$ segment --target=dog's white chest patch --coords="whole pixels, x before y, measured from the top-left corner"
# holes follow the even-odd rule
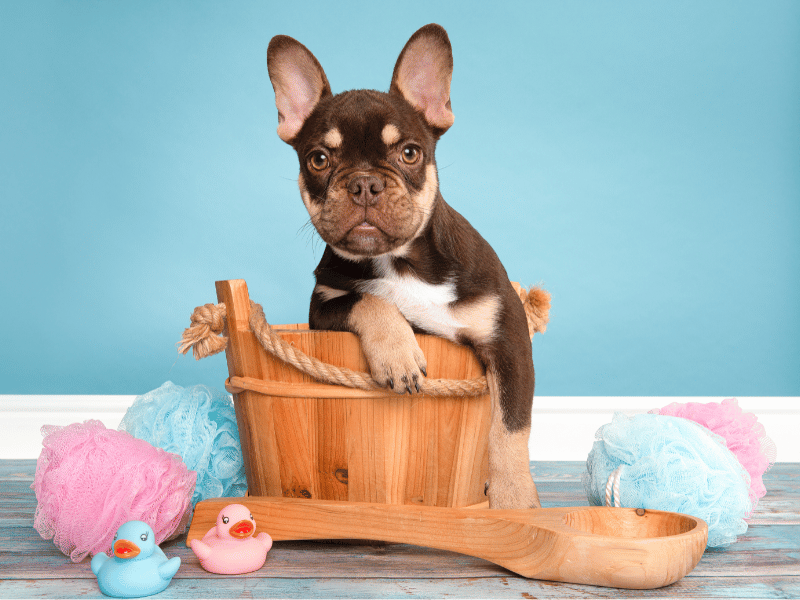
[[[380,275],[379,278],[365,281],[359,285],[359,291],[372,294],[395,305],[409,322],[432,333],[452,340],[456,339],[458,333],[466,325],[453,309],[452,304],[457,299],[454,282],[450,281],[442,284],[429,284],[413,276],[401,275],[394,270],[388,260],[380,258],[374,260],[374,264]]]

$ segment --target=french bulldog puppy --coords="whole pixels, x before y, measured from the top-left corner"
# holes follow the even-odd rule
[[[493,249],[460,214],[446,203],[439,189],[435,153],[437,141],[455,122],[449,97],[453,64],[450,41],[444,28],[432,23],[416,31],[398,56],[388,93],[359,89],[333,95],[324,71],[313,54],[293,37],[274,36],[267,49],[268,69],[279,115],[278,136],[296,150],[300,162],[299,189],[310,219],[327,246],[315,271],[316,283],[311,299],[309,320],[310,328],[353,332],[359,336],[373,378],[398,393],[417,393],[426,374],[426,360],[414,337],[414,332],[434,334],[471,347],[486,369],[492,403],[487,494],[492,508],[528,508],[541,506],[529,469],[528,448],[535,377],[525,311]]]

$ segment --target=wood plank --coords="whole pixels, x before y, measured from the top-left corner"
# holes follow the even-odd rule
[[[250,303],[248,289],[244,280],[216,281],[216,288],[218,301],[225,304],[227,314],[224,334],[230,339],[226,349],[226,354],[229,370],[229,374],[244,377],[263,378],[264,374],[258,358],[260,345],[249,327]]]
[[[764,476],[768,492],[761,501],[749,523],[753,525],[774,523],[779,524],[800,524],[800,504],[797,500],[800,496],[800,463],[779,463]],[[542,463],[532,462],[532,470],[536,484],[545,484],[539,491],[543,506],[572,506],[585,505],[587,501],[579,476],[582,463],[565,462],[560,469],[559,463]],[[35,510],[35,497],[29,487],[32,482],[36,464],[34,460],[20,460],[18,461],[0,461],[0,467],[6,475],[0,477],[4,491],[0,496],[0,506],[9,509],[19,509],[28,493]]]
[[[9,459],[7,460],[0,460],[0,481],[9,481],[22,480],[32,483],[35,473],[36,463],[36,459]]]
[[[410,444],[411,414],[411,403],[406,402],[404,397],[396,397],[380,403],[384,406],[382,423],[377,423],[378,433],[377,437],[384,449],[383,472],[384,484],[387,502],[399,504],[404,504],[407,499],[407,487],[410,456],[414,450]]]
[[[468,579],[418,579],[407,581],[392,579],[353,580],[347,577],[322,579],[295,579],[263,578],[242,576],[237,578],[197,579],[175,579],[158,598],[226,598],[245,597],[282,598],[350,598],[354,599],[413,598],[514,598],[591,598],[595,599],[656,598],[800,598],[800,577],[755,579],[751,578],[728,578],[722,586],[719,581],[699,578],[687,578],[669,587],[643,593],[639,592],[577,585],[547,583],[514,578]],[[95,581],[88,579],[58,580],[0,580],[0,596],[11,598],[107,598],[100,593]]]
[[[377,577],[392,578],[443,577],[448,578],[509,576],[508,571],[487,561],[450,552],[423,548],[409,545],[373,546],[366,545],[358,546],[313,542],[276,542],[269,554],[266,565],[261,571],[247,575],[253,577],[308,578],[336,578],[347,572],[351,578],[366,579]],[[44,579],[93,578],[88,559],[76,564],[59,552],[51,542],[40,538],[34,540],[27,537],[26,542],[3,558],[4,579]],[[176,578],[219,578],[202,569],[197,558],[185,544],[182,538],[175,542],[164,543],[160,546],[168,557],[179,556],[183,562]]]
[[[347,417],[347,401],[343,399],[331,399],[323,403],[315,403],[311,410],[316,410],[316,416],[313,420],[316,424],[314,452],[318,477],[319,497],[341,500],[348,500],[349,475],[347,457],[346,425]]]
[[[749,521],[751,525],[775,523],[789,524],[793,523],[800,524],[800,503],[796,500],[800,495],[800,479],[792,473],[800,471],[800,463],[780,463],[764,477],[769,493],[761,501],[754,515]],[[587,503],[580,479],[573,476],[574,466],[580,463],[563,463],[565,468],[559,469],[557,465],[543,469],[540,463],[531,463],[535,481],[546,484],[539,492],[544,506],[575,506]],[[0,496],[0,507],[20,509],[28,495],[35,510],[35,497],[29,487],[32,482],[36,461],[30,460],[23,461],[0,461],[0,467],[5,467],[6,476],[0,478],[3,483],[3,492]],[[9,467],[5,462],[17,463]]]
[[[315,577],[336,577],[345,572],[354,578],[390,577],[399,578],[420,578],[429,577],[460,578],[510,576],[508,571],[487,561],[451,552],[401,544],[378,546],[286,541],[276,542],[269,555],[267,569],[260,576],[292,578]],[[697,567],[688,577],[760,577],[800,575],[800,549],[797,538],[797,528],[793,526],[764,526],[753,528],[735,544],[723,549],[707,550]],[[12,579],[90,577],[89,569],[81,569],[58,551],[51,541],[41,539],[29,523],[4,528],[0,533],[0,546],[4,553],[2,564],[7,577]],[[180,556],[184,564],[176,577],[214,577],[201,569],[195,556],[185,545],[185,536],[161,545],[167,556]]]
[[[246,468],[250,469],[247,473],[247,479],[250,483],[251,491],[254,495],[281,495],[283,482],[279,463],[274,457],[278,456],[279,450],[278,442],[274,423],[273,398],[266,398],[248,390],[234,396],[238,421],[240,413],[247,414],[248,423],[259,423],[258,427],[248,427],[245,434],[240,431],[240,440],[248,439],[247,446],[259,448],[260,452],[251,453],[244,450],[246,445],[242,440],[242,445]]]
[[[436,405],[434,400],[428,397],[422,397],[419,402],[413,404],[411,408],[409,436],[410,445],[418,450],[409,455],[408,472],[406,480],[406,501],[410,503],[428,505],[435,505],[436,496],[426,490],[435,489],[435,481],[437,474],[434,468],[436,461],[435,433],[432,427],[425,427],[429,423],[435,423],[436,415]]]
[[[383,462],[383,449],[381,430],[374,427],[381,425],[383,409],[381,404],[348,399],[346,430],[348,473],[348,501],[386,502],[385,471],[374,468]],[[366,434],[373,431],[371,435]]]
[[[585,461],[537,461],[533,460],[530,465],[535,481],[565,481],[580,482],[582,473],[585,469]],[[800,489],[800,463],[779,462],[763,476],[769,497],[779,485],[781,490],[787,485],[793,486],[794,491]],[[9,459],[0,461],[0,481],[13,480],[27,480],[32,482],[35,471],[36,459]]]
[[[316,481],[316,466],[313,454],[315,446],[316,430],[310,426],[312,401],[301,398],[270,398],[275,424],[275,435],[277,443],[277,456],[281,457],[279,464],[282,495],[291,497],[306,498],[318,497]],[[256,402],[264,401],[260,397]]]
[[[771,484],[770,492],[760,503],[749,522],[751,525],[768,524],[800,524],[800,490],[791,486],[779,486]],[[573,506],[586,505],[587,501],[583,488],[579,482],[544,481],[540,480],[536,484],[543,484],[539,491],[543,506]],[[31,511],[35,509],[36,501],[28,481],[18,480],[3,481],[3,492],[0,496],[0,508],[18,510],[30,503]]]

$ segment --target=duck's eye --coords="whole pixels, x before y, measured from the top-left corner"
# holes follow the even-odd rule
[[[148,537],[148,535],[149,534],[145,533],[141,535],[140,538],[143,542],[147,541]]]
[[[418,162],[422,154],[421,150],[416,146],[410,145],[403,148],[402,153],[402,158],[405,163],[410,165]]]
[[[308,163],[311,168],[317,171],[323,171],[328,167],[329,163],[329,159],[327,155],[323,152],[318,152],[313,153],[308,159]]]
[[[229,522],[229,518],[225,516],[223,516],[222,521],[224,524],[228,524]]]

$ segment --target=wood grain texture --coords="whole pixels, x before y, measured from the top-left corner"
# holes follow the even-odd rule
[[[170,598],[286,597],[291,598],[532,598],[800,598],[800,463],[778,463],[764,478],[768,492],[750,522],[751,526],[738,542],[724,549],[706,551],[695,570],[672,586],[644,592],[540,581],[523,578],[485,560],[451,552],[401,544],[381,546],[345,546],[313,542],[277,541],[263,569],[249,576],[227,577],[206,573],[185,543],[185,536],[161,546],[168,556],[181,556],[182,566],[169,588],[157,597]],[[102,598],[87,560],[74,565],[49,541],[41,539],[31,525],[37,502],[30,487],[36,463],[31,460],[0,460],[0,598]],[[532,470],[544,504],[549,507],[586,503],[579,477],[585,466],[582,462],[532,462]],[[781,524],[764,524],[776,516],[781,517]],[[774,507],[786,507],[786,513],[776,513]]]
[[[279,579],[257,578],[223,579],[174,579],[166,590],[154,598],[196,599],[201,598],[289,598],[293,599],[320,598],[377,599],[420,598],[486,599],[569,598],[616,599],[627,597],[636,598],[742,598],[775,599],[798,598],[798,578],[766,578],[757,582],[750,578],[731,578],[718,587],[711,588],[696,580],[686,579],[670,587],[625,596],[623,591],[608,588],[540,582],[510,577],[493,580],[441,579],[417,579],[413,580],[383,579],[358,580],[345,577],[322,579]],[[96,583],[89,580],[44,581],[36,580],[16,580],[12,581],[0,581],[0,595],[5,598],[99,598],[106,598],[96,588]]]

